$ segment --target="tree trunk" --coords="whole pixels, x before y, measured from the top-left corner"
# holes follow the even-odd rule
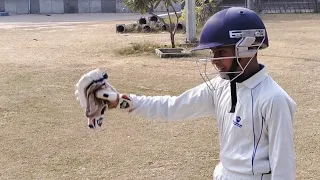
[[[174,34],[174,30],[172,26],[173,26],[172,20],[170,14],[168,7],[167,8],[167,12],[169,19],[169,30],[170,34],[171,44],[172,48],[175,48]]]
[[[175,48],[175,40],[173,32],[170,32],[171,44],[172,48]]]

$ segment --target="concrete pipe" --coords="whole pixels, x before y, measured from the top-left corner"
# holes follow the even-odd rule
[[[154,23],[150,23],[151,26],[158,30],[162,30],[163,23],[156,22]]]
[[[161,26],[161,29],[164,31],[168,31],[169,29],[168,25],[164,24]]]
[[[149,25],[145,24],[143,25],[142,26],[142,31],[145,32],[151,32],[151,27]]]
[[[185,25],[184,24],[179,22],[177,25],[177,30],[184,30],[185,29]]]
[[[125,24],[117,24],[116,26],[116,30],[117,34],[118,32],[121,33],[125,32]]]
[[[149,21],[153,22],[157,22],[158,21],[158,17],[153,15],[154,16],[149,17]]]
[[[143,25],[143,24],[147,24],[147,22],[146,18],[142,17],[138,20],[138,24]]]

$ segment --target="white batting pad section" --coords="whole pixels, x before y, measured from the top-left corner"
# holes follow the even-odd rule
[[[64,13],[64,1],[62,0],[52,0],[52,13],[61,14],[59,13]]]
[[[16,13],[19,14],[25,14],[29,13],[29,0],[18,0],[20,1],[16,1]]]
[[[52,13],[52,4],[51,0],[39,0],[40,8],[40,13]]]
[[[16,11],[16,1],[14,1],[10,0],[12,1],[8,0],[10,1],[5,1],[5,10],[8,12],[12,13],[16,13],[17,9]]]
[[[81,13],[89,13],[90,11],[90,0],[78,0],[78,12]]]
[[[101,11],[101,0],[91,0],[90,7],[90,12],[93,13],[100,13]]]
[[[78,0],[78,9],[79,13],[100,13],[101,11],[101,0]]]

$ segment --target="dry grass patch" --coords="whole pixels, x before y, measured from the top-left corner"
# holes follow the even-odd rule
[[[135,179],[175,179],[212,179],[212,170],[219,160],[219,142],[215,119],[211,118],[180,122],[153,122],[116,111],[108,113],[106,122],[101,130],[95,131],[87,129],[83,112],[74,96],[74,85],[82,74],[99,67],[108,71],[111,83],[121,92],[151,95],[176,95],[203,82],[196,69],[195,57],[187,58],[160,59],[143,44],[148,41],[152,45],[164,46],[170,43],[170,37],[168,33],[150,34],[120,34],[115,32],[115,26],[118,22],[110,23],[80,24],[66,28],[26,29],[22,28],[10,29],[0,29],[0,37],[2,45],[0,53],[0,129],[0,179],[108,179],[112,180]],[[271,76],[291,95],[298,105],[294,125],[298,180],[315,180],[319,178],[320,155],[320,100],[320,56],[320,37],[318,31],[320,27],[320,15],[275,15],[265,16],[271,47],[258,53],[260,61],[266,65]],[[144,51],[144,55],[118,55],[117,50],[134,47],[130,43],[138,44],[136,49]],[[182,44],[185,38],[185,34],[176,34],[177,42]]]
[[[140,43],[130,43],[130,45],[125,47],[120,47],[122,48],[117,49],[115,53],[118,55],[123,55],[121,56],[128,55],[137,55],[142,56],[148,54],[153,54],[155,53],[155,49],[163,47],[165,47],[165,45],[161,45],[150,42],[142,42]]]

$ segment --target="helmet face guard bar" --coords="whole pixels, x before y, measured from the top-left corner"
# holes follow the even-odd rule
[[[199,59],[197,62],[198,72],[199,70],[200,75],[207,85],[211,91],[221,87],[214,87],[210,81],[213,77],[213,75],[217,76],[219,73],[229,75],[227,74],[232,74],[231,79],[230,77],[230,82],[234,81],[236,78],[243,74],[243,73],[249,64],[263,44],[266,37],[266,29],[252,29],[250,30],[235,30],[229,31],[230,38],[237,38],[237,39],[241,38],[235,45],[235,56],[227,57],[221,57],[215,58],[211,55],[210,57],[206,58]],[[214,65],[215,73],[208,72],[208,61],[211,66],[211,62],[223,60],[226,59],[234,59],[235,63],[241,68],[237,71],[221,72],[218,73],[218,70]],[[245,66],[241,66],[240,59],[242,58],[251,58]],[[257,38],[262,38],[261,42],[256,41]],[[225,85],[221,86],[222,87]]]

